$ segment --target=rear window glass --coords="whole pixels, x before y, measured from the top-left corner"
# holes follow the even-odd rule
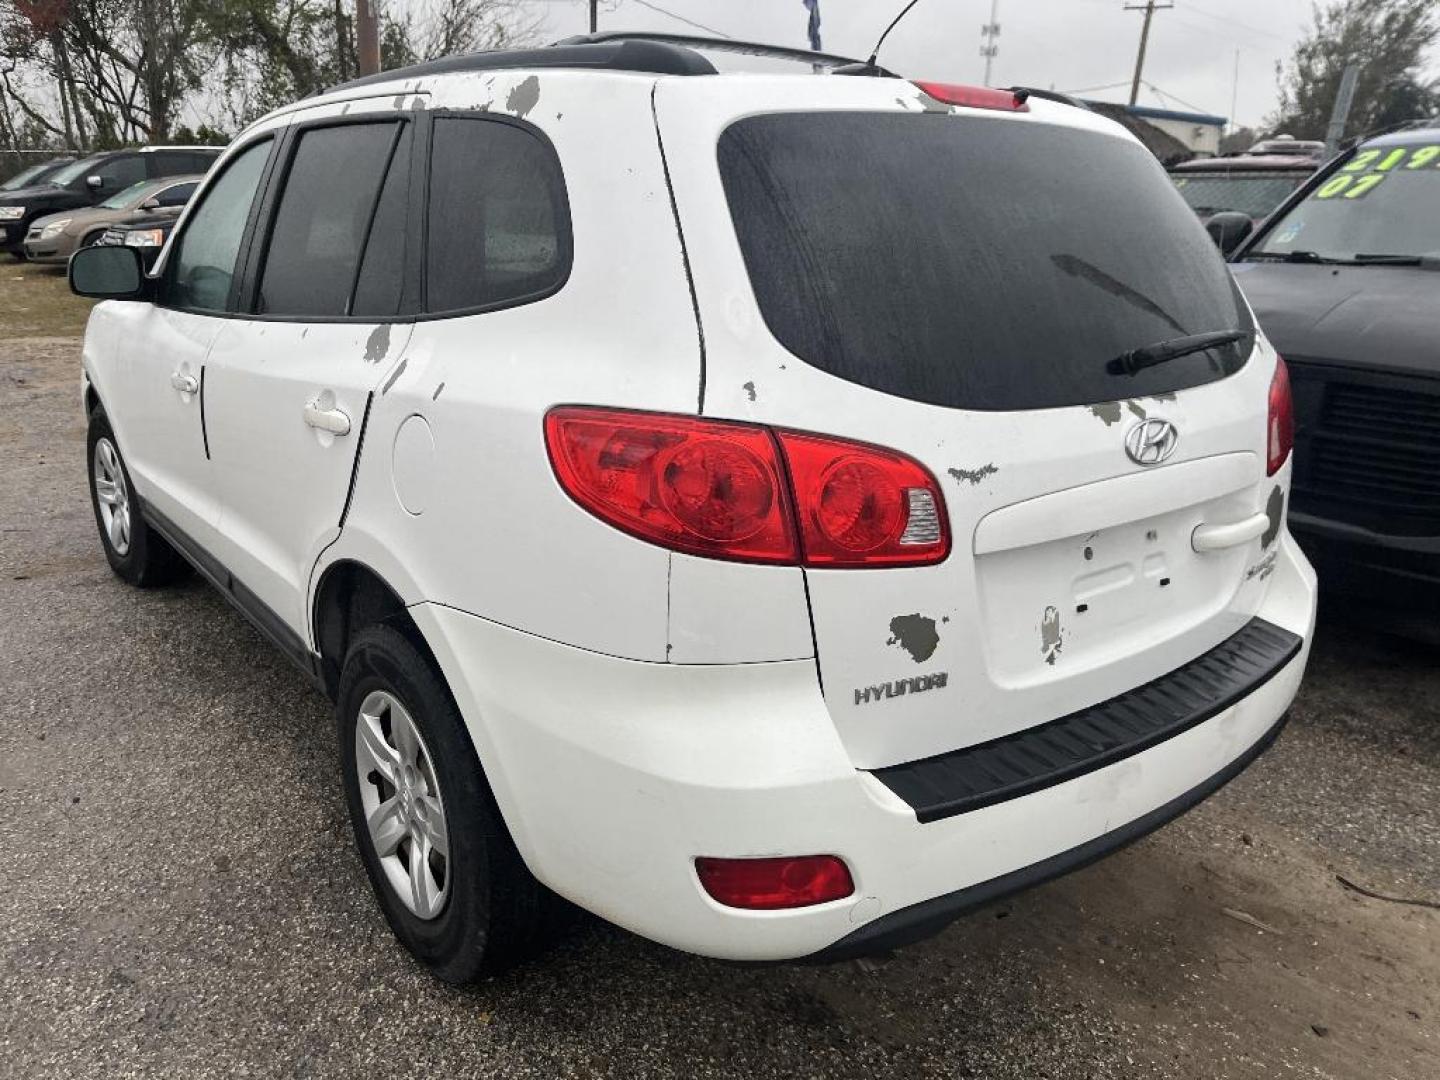
[[[1242,367],[1251,341],[1186,356],[1130,375],[1107,373],[1106,362],[1132,349],[1198,333],[1252,328],[1247,309],[1214,245],[1151,154],[1126,140],[1039,123],[926,114],[829,112],[762,115],[732,123],[719,140],[719,165],[736,231],[760,310],[774,337],[801,359],[841,378],[915,401],[978,410],[1010,410],[1075,405],[1169,392],[1220,379]]]

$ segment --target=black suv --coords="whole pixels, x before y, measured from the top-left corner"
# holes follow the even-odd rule
[[[1361,143],[1323,168],[1235,251],[1232,270],[1270,340],[1287,361],[1292,381],[1296,428],[1291,527],[1320,574],[1322,591],[1381,606],[1396,629],[1429,637],[1440,632],[1440,403],[1440,120],[1429,121]]]
[[[0,193],[0,249],[19,256],[30,223],[34,218],[59,211],[94,205],[139,181],[165,176],[204,173],[222,150],[218,147],[188,146],[147,146],[96,154],[71,163],[45,177],[40,184]]]

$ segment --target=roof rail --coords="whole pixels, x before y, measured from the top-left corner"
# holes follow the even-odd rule
[[[597,36],[608,38],[603,41],[560,42],[554,45],[539,48],[489,51],[457,55],[381,72],[345,82],[325,91],[330,92],[375,84],[442,74],[493,70],[543,68],[596,69],[675,75],[705,75],[718,73],[711,62],[693,50],[655,39],[663,35]]]
[[[690,35],[642,31],[607,31],[570,37],[555,43],[555,47],[562,47],[622,41],[650,42],[693,50],[708,50],[787,60],[819,66],[837,73],[864,73],[893,77],[893,73],[860,59],[823,52],[714,36]]]

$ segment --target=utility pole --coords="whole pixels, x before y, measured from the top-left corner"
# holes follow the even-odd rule
[[[1155,0],[1147,0],[1143,7],[1138,5],[1126,5],[1125,11],[1143,11],[1144,16],[1135,69],[1129,101],[1132,106],[1137,103],[1153,14],[1158,10],[1166,10],[1173,7],[1173,3],[1157,4]]]
[[[597,32],[598,28],[598,6],[599,0],[589,0],[589,31],[593,34]]]
[[[380,58],[376,7],[378,0],[356,0],[356,38],[358,69],[361,76],[378,73],[380,69]]]
[[[1344,69],[1327,131],[1325,154],[1327,160],[1335,155],[1339,148],[1353,102],[1356,86],[1361,68],[1360,64],[1350,63]]]
[[[1239,46],[1235,47],[1234,70],[1232,85],[1232,96],[1229,120],[1230,124],[1230,133],[1234,133],[1239,127],[1236,117],[1236,112],[1238,108],[1238,87],[1241,51]]]
[[[992,67],[994,59],[998,52],[998,39],[1001,27],[998,21],[998,8],[999,0],[991,0],[990,20],[981,28],[982,42],[979,54],[985,58],[984,86],[990,87],[992,79]]]

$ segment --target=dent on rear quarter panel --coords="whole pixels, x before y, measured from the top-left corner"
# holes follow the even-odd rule
[[[694,412],[700,368],[697,331],[650,109],[651,77],[546,70],[449,75],[430,84],[430,110],[502,113],[532,123],[551,141],[564,171],[573,235],[573,264],[561,290],[536,302],[486,313],[418,321],[404,353],[391,347],[377,382],[349,517],[339,541],[324,555],[325,565],[350,557],[374,566],[408,602],[435,602],[562,643],[627,659],[666,661],[670,552],[620,532],[579,508],[558,486],[543,442],[543,415],[558,404],[593,404],[667,412]],[[422,416],[434,441],[435,496],[417,514],[406,512],[395,487],[395,445],[403,423]],[[378,339],[366,353],[386,351]]]

